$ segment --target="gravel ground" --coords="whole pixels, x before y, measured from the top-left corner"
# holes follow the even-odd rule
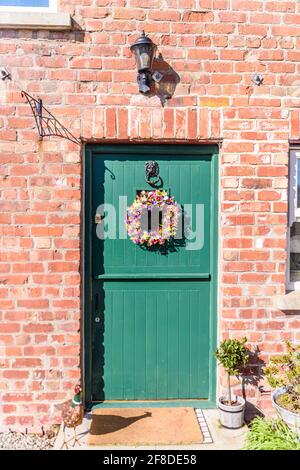
[[[47,450],[52,449],[55,441],[56,437],[54,433],[49,433],[42,436],[35,434],[26,434],[14,432],[8,432],[6,433],[0,433],[0,450]]]

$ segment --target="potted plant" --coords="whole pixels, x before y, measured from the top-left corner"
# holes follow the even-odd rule
[[[227,373],[227,381],[228,385],[227,392],[227,396],[221,396],[218,402],[218,406],[220,414],[220,422],[225,428],[236,429],[242,427],[244,423],[245,400],[239,396],[232,397],[231,388],[231,376],[237,376],[241,367],[243,367],[247,364],[248,356],[246,345],[247,339],[245,336],[242,340],[234,339],[225,339],[220,345],[215,354],[216,358],[223,367]]]
[[[272,394],[272,403],[277,412],[284,422],[300,436],[300,345],[293,345],[288,341],[286,341],[287,352],[284,354],[276,356],[271,358],[268,366],[264,370],[265,375],[270,386],[276,390]]]

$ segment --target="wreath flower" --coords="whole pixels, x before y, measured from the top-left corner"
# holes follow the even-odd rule
[[[148,191],[141,191],[136,197],[131,206],[127,209],[126,218],[126,226],[129,237],[135,244],[150,248],[154,246],[161,246],[175,236],[177,231],[178,221],[180,214],[180,207],[175,201],[173,197],[168,196],[166,190],[157,190]]]

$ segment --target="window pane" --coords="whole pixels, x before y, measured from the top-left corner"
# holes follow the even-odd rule
[[[6,6],[25,7],[48,7],[49,5],[49,0],[0,0],[0,6]]]
[[[297,160],[297,208],[300,208],[300,160],[298,157]]]
[[[290,237],[290,278],[291,282],[300,281],[300,222],[295,222],[291,228]]]

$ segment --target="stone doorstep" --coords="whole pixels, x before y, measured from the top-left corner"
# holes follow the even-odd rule
[[[134,449],[139,450],[241,450],[244,445],[244,439],[249,427],[245,425],[241,429],[234,430],[226,429],[221,426],[219,422],[217,409],[212,409],[208,410],[202,410],[203,417],[196,411],[198,417],[205,421],[208,430],[204,432],[210,434],[213,441],[212,443],[204,443],[197,445],[159,446],[151,447],[153,446],[128,447],[116,446],[112,447],[104,446],[88,446],[86,442],[88,432],[91,420],[91,413],[86,414],[82,423],[77,429],[77,435],[80,441],[81,445],[76,444],[75,448],[70,445],[69,450],[106,450],[110,449],[115,450],[130,450]],[[61,425],[54,446],[54,450],[60,450],[63,440],[63,425]],[[73,431],[69,429],[66,429],[66,433],[67,439],[71,439],[73,435]]]
[[[61,13],[39,12],[14,12],[0,11],[0,29],[36,29],[59,30],[70,30],[72,27],[71,18],[69,14],[60,12]]]

